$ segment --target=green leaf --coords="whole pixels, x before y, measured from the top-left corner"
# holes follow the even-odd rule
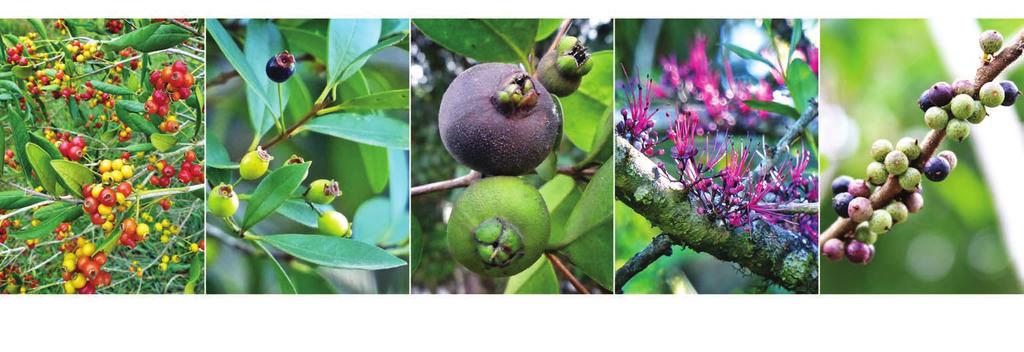
[[[192,35],[186,30],[176,25],[164,23],[153,23],[136,30],[125,34],[105,44],[115,51],[121,50],[127,47],[131,47],[141,52],[147,53],[173,47],[188,39]]]
[[[327,47],[323,44],[327,42],[326,37],[320,34],[310,31],[298,28],[284,27],[280,27],[279,29],[288,45],[289,49],[294,53],[308,53],[321,62],[327,62]]]
[[[410,29],[410,19],[382,19],[381,30],[381,37],[386,37],[393,34],[397,33],[408,32]]]
[[[532,50],[538,30],[538,20],[514,19],[418,19],[413,22],[423,33],[433,41],[453,52],[480,62],[495,62],[518,63],[529,65],[528,57]]]
[[[130,145],[124,147],[123,150],[131,153],[146,152],[154,150],[154,146],[150,143],[139,143]]]
[[[260,247],[274,264],[277,272],[280,276],[284,278],[288,285],[286,286],[282,285],[282,291],[285,292],[284,288],[290,289],[290,293],[294,294],[298,293],[294,283],[289,275],[285,269],[269,249],[267,249],[265,245],[259,241],[256,241],[257,246]]]
[[[793,60],[789,65],[786,76],[786,84],[794,101],[794,105],[797,111],[803,113],[806,109],[810,99],[816,99],[818,95],[818,79],[806,62],[802,60]]]
[[[21,241],[39,239],[44,237],[50,234],[63,222],[78,218],[83,214],[82,207],[77,206],[65,207],[60,213],[51,217],[37,225],[29,227],[22,231],[10,233],[10,237]]]
[[[576,164],[576,167],[585,167],[598,160],[606,160],[612,156],[612,134],[613,118],[611,114],[605,116],[606,121],[599,124],[595,134],[594,139],[591,145],[591,149],[583,160]]]
[[[228,169],[236,169],[239,167],[238,163],[231,161],[230,157],[225,147],[215,133],[209,133],[206,137],[206,165],[211,168]]]
[[[765,64],[772,68],[775,68],[775,66],[772,62],[758,54],[744,48],[731,44],[724,44],[728,49],[742,58],[749,60],[754,60]]]
[[[391,215],[391,203],[387,197],[378,196],[362,203],[357,210],[352,222],[352,239],[371,244],[379,244],[395,242],[391,238],[396,231],[394,224],[394,220]]]
[[[566,231],[565,236],[557,241],[549,241],[549,248],[561,248],[583,235],[592,231],[603,223],[609,221],[613,212],[613,201],[614,173],[611,159],[599,168],[588,184],[582,196],[566,222]]]
[[[81,190],[85,185],[94,183],[94,173],[86,167],[79,163],[63,160],[51,160],[50,165],[59,177],[62,186],[77,197],[82,198]]]
[[[0,192],[0,209],[11,210],[33,205],[46,200],[45,198],[35,196],[26,194],[24,192],[17,190],[13,190],[9,191]]]
[[[0,150],[6,152],[7,148],[6,147],[6,130],[3,124],[0,123]],[[3,179],[3,175],[5,168],[6,170],[6,165],[0,165],[0,179]],[[5,119],[0,119],[1,122]]]
[[[420,265],[424,250],[424,240],[423,238],[424,234],[416,216],[411,216],[411,236],[410,240],[411,244],[411,254],[410,252],[411,267],[410,272],[415,273]]]
[[[30,142],[36,144],[41,147],[47,152],[51,159],[57,159],[55,160],[63,159],[63,157],[59,150],[55,145],[45,138],[41,136],[37,133],[29,133]]]
[[[549,181],[557,175],[557,166],[558,156],[556,152],[552,151],[548,155],[536,168],[535,166],[535,171],[540,178],[545,181]]]
[[[389,191],[391,210],[392,227],[394,230],[391,236],[387,238],[387,242],[394,243],[404,242],[409,237],[410,221],[410,203],[409,195],[410,183],[408,151],[396,149],[388,149],[387,154],[388,159],[387,162],[389,173]]]
[[[539,19],[537,33],[535,37],[535,41],[539,42],[547,38],[556,32],[559,28],[563,20],[555,18],[551,18],[547,19]]]
[[[342,82],[346,80],[361,69],[364,64],[368,61],[370,57],[383,50],[394,45],[398,44],[405,39],[406,35],[396,35],[384,39],[358,56],[351,64],[344,69],[338,82]]]
[[[598,125],[608,122],[606,116],[610,116],[613,110],[612,77],[612,65],[613,59],[611,51],[601,51],[592,54],[593,68],[583,79],[580,87],[575,93],[560,99],[562,105],[564,122],[564,133],[573,144],[585,152],[591,151],[595,133],[603,129]]]
[[[32,176],[32,168],[25,147],[29,140],[29,132],[24,120],[17,112],[13,112],[13,109],[9,109],[10,112],[6,120],[11,124],[13,145],[16,158],[24,176],[35,186],[40,185]]]
[[[794,19],[793,28],[790,39],[789,44],[789,52],[787,57],[791,60],[793,59],[793,54],[797,47],[799,42],[803,35],[803,26],[802,19]]]
[[[613,227],[611,218],[577,239],[560,251],[576,269],[580,270],[601,286],[609,291],[613,290],[613,263],[614,259],[613,246]]]
[[[145,109],[144,104],[137,101],[129,100],[118,100],[115,105],[115,107],[123,109],[128,112],[141,114],[145,113]]]
[[[110,84],[102,81],[96,80],[91,80],[90,82],[93,88],[102,92],[111,94],[116,95],[130,95],[134,93],[134,92],[127,88],[122,86]]]
[[[266,175],[253,192],[248,202],[241,227],[245,229],[249,229],[264,218],[273,212],[292,195],[306,177],[310,164],[311,163],[294,164],[282,166]]]
[[[358,62],[357,58],[362,54],[376,45],[380,37],[381,29],[381,21],[377,19],[330,19],[328,25],[327,58],[328,87],[349,78],[342,73],[357,65],[351,72],[357,71],[365,61]]]
[[[159,133],[155,133],[150,135],[150,140],[152,144],[157,150],[161,152],[165,152],[171,149],[177,145],[177,140],[174,135]]]
[[[363,168],[366,174],[367,180],[370,184],[372,193],[381,193],[387,185],[389,173],[387,166],[387,148],[364,144],[359,144],[358,147],[363,163]]]
[[[19,66],[13,66],[11,69],[15,76],[22,79],[27,78],[33,75],[34,71],[31,66],[23,66],[17,65]]]
[[[287,100],[285,117],[286,123],[295,123],[303,116],[311,111],[313,106],[313,98],[303,80],[298,73],[296,79],[290,79],[285,84],[285,91],[289,96]]]
[[[509,278],[504,294],[559,294],[559,288],[558,280],[552,265],[545,255],[535,262],[535,263],[525,270]]]
[[[258,74],[263,71],[269,59],[284,49],[280,34],[274,24],[266,20],[251,20],[246,27],[246,34],[244,46],[244,52],[247,63],[257,75],[253,82],[247,82],[246,93],[250,124],[256,136],[261,137],[275,125],[275,117],[280,114],[280,103],[287,104],[286,100],[279,103],[277,97],[279,84],[272,81],[264,74]],[[266,97],[271,99],[265,103],[258,98],[261,94]],[[282,91],[281,101],[288,97],[287,92]],[[254,92],[259,89],[260,93]]]
[[[195,294],[195,287],[199,281],[204,271],[205,265],[205,255],[197,255],[193,257],[190,267],[189,275],[184,288],[184,294]]]
[[[409,149],[409,126],[407,122],[381,116],[348,114],[344,113],[334,113],[319,117],[306,124],[302,129],[370,145],[401,149]]]
[[[743,102],[753,109],[766,111],[794,118],[799,118],[800,114],[796,109],[790,106],[776,102],[752,100],[746,100]]]
[[[269,244],[274,247],[297,258],[319,265],[338,268],[351,269],[374,270],[393,268],[405,265],[405,261],[390,254],[381,248],[355,240],[332,236],[301,234],[280,234],[260,237],[256,240]]]
[[[539,190],[550,213],[551,225],[551,235],[549,239],[549,243],[558,243],[569,242],[564,240],[566,232],[565,229],[565,224],[582,195],[581,189],[577,186],[575,181],[572,177],[564,175],[558,175],[543,185]],[[556,248],[549,245],[548,248]]]
[[[240,77],[245,81],[247,85],[259,85],[259,76],[248,64],[245,56],[234,41],[231,36],[218,20],[207,20],[207,29],[210,35],[214,40],[230,64],[238,72]],[[270,101],[264,92],[257,89],[251,90],[255,94],[256,98],[269,108],[271,106]]]
[[[385,91],[362,96],[347,100],[337,105],[337,108],[343,111],[376,110],[405,109],[409,108],[409,89],[399,89],[397,90]]]
[[[318,227],[318,214],[310,207],[308,203],[303,200],[297,199],[289,199],[280,206],[276,211],[277,213],[303,225],[310,228],[315,229]],[[329,211],[334,209],[331,205],[325,204],[313,204],[321,212]]]

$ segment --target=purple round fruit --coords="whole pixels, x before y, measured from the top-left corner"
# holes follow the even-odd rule
[[[857,223],[863,222],[869,220],[873,212],[871,202],[867,198],[861,197],[857,197],[849,202],[848,210],[848,214],[851,220]]]
[[[845,218],[849,217],[848,211],[850,202],[854,199],[854,196],[846,192],[836,194],[833,198],[833,208],[836,212],[838,216]]]
[[[846,175],[842,175],[833,180],[831,185],[833,194],[844,193],[842,192],[847,192],[849,184],[854,180],[851,177]]]
[[[907,195],[903,198],[903,202],[907,208],[910,213],[916,213],[922,208],[924,204],[924,198],[920,193],[916,192]]]
[[[856,264],[865,264],[869,263],[873,255],[873,251],[870,245],[864,243],[853,239],[846,247],[846,256],[849,261]]]
[[[932,106],[944,106],[950,103],[954,96],[952,86],[945,82],[938,82],[930,88],[928,95],[929,95],[929,100]]]
[[[870,196],[871,191],[870,187],[866,181],[861,179],[857,179],[852,181],[851,181],[847,188],[847,192],[848,192],[855,197],[864,197],[866,198]]]
[[[930,180],[934,182],[942,181],[947,178],[950,172],[950,166],[947,160],[941,157],[936,156],[929,159],[924,166],[924,175]]]
[[[836,261],[841,260],[844,256],[846,250],[845,245],[842,240],[836,238],[832,238],[827,240],[823,246],[822,251],[823,255],[827,258],[831,260]]]
[[[927,110],[935,105],[931,103],[930,96],[931,89],[929,88],[922,92],[918,100],[918,104],[919,108],[923,111],[927,111]]]
[[[1004,92],[1004,99],[1001,105],[1004,106],[1012,106],[1015,102],[1018,96],[1021,94],[1014,82],[1010,81],[1003,81],[998,84],[1003,88]]]

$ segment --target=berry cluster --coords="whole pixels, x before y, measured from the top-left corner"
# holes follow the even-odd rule
[[[108,32],[113,34],[117,34],[122,30],[124,26],[124,22],[119,19],[109,19],[105,21],[105,26]]]
[[[135,248],[138,242],[144,241],[150,232],[149,224],[143,223],[138,223],[134,218],[129,218],[122,221],[121,226],[122,231],[119,238],[119,243],[130,248]]]
[[[101,160],[96,167],[101,177],[102,183],[108,185],[119,183],[122,183],[122,181],[130,179],[134,174],[134,168],[129,164],[127,159],[121,158],[110,160]],[[125,183],[129,187],[131,187],[130,184]],[[129,188],[129,192],[126,196],[131,193]]]
[[[83,186],[82,193],[84,197],[83,205],[83,209],[90,218],[93,224],[99,226],[107,233],[111,232],[114,228],[114,222],[116,218],[115,212],[125,212],[132,203],[128,198],[133,192],[133,188],[129,182],[122,182],[114,187],[106,187],[100,184],[91,184]]]
[[[9,219],[5,219],[0,222],[0,243],[4,243],[6,242],[9,229],[19,227]],[[0,211],[0,215],[4,212]]]
[[[122,49],[118,54],[123,58],[127,59],[131,57],[137,53],[131,48],[130,47]],[[129,66],[132,70],[136,70],[139,68],[140,62],[138,58],[134,58],[129,61]],[[123,63],[118,63],[115,67],[119,69],[123,69]]]
[[[191,89],[196,80],[188,70],[187,64],[179,60],[158,70],[154,70],[150,75],[149,82],[154,89],[153,93],[147,100],[144,107],[147,114],[154,114],[163,117],[168,115],[170,102],[188,99],[192,94]],[[175,126],[174,131],[178,130]]]
[[[95,294],[97,288],[109,285],[111,281],[111,274],[102,268],[107,262],[107,256],[105,252],[97,250],[96,245],[83,237],[79,237],[75,242],[64,243],[61,248],[64,252],[62,267],[64,271],[62,275],[64,281],[63,287],[66,294]]]
[[[159,187],[165,188],[170,186],[172,177],[176,177],[182,184],[201,184],[205,182],[205,176],[202,164],[195,163],[197,156],[194,151],[190,150],[185,153],[181,163],[177,169],[166,160],[156,160],[156,156],[151,156],[151,164],[147,166],[147,170],[156,173],[150,177],[150,184]]]
[[[53,132],[47,129],[46,138],[56,145],[61,155],[62,155],[67,159],[73,161],[77,161],[81,160],[87,151],[87,146],[84,137],[80,136],[71,137],[70,132]]]
[[[98,42],[92,41],[84,44],[77,40],[73,40],[72,42],[66,45],[66,49],[70,52],[75,62],[83,63],[90,59],[102,59],[104,55],[103,51],[99,50]]]
[[[18,168],[17,160],[16,159],[14,153],[12,149],[7,149],[4,154],[3,160],[4,164],[5,164],[12,169],[17,170]]]
[[[35,46],[31,39],[27,37],[19,37],[19,42],[12,47],[6,49],[7,59],[7,63],[22,66],[29,66],[28,57],[34,54]]]
[[[30,274],[26,274],[22,275],[21,268],[17,265],[9,265],[0,272],[0,282],[6,286],[2,293],[10,294],[27,293],[28,289],[32,289],[39,286],[39,279]]]
[[[853,232],[837,238],[831,238],[822,245],[822,255],[833,260],[840,260],[845,257],[852,263],[867,264],[874,258],[875,244],[879,236],[888,232],[893,225],[905,221],[910,213],[916,213],[924,206],[921,183],[923,177],[936,183],[945,180],[957,164],[957,156],[951,151],[943,151],[926,159],[918,140],[906,136],[894,144],[888,140],[880,139],[871,144],[870,153],[873,160],[866,168],[866,179],[855,179],[845,175],[837,177],[832,184],[833,198],[832,207],[840,217],[847,218],[857,224]],[[1020,93],[1013,82],[986,82],[979,89],[970,80],[959,80],[951,84],[940,81],[922,93],[918,100],[918,106],[924,113],[925,124],[932,130],[941,131],[958,142],[965,140],[970,134],[970,123],[978,124],[988,116],[987,108],[1013,105]],[[879,209],[874,209],[871,199],[873,194],[881,191],[888,180],[895,180],[901,190],[892,201]],[[980,38],[980,45],[984,53],[983,60],[988,60],[1002,47],[1002,37],[997,31],[985,31]]]

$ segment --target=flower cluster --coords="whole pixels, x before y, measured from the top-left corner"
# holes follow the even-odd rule
[[[658,109],[650,112],[651,96],[651,89],[654,81],[648,78],[645,90],[643,83],[629,79],[628,75],[623,68],[626,80],[622,87],[626,95],[628,108],[621,109],[620,113],[623,120],[616,124],[616,132],[631,143],[634,147],[649,156],[654,155],[654,146],[659,143],[659,137],[655,128],[655,119]],[[667,119],[669,115],[666,111],[665,115]]]

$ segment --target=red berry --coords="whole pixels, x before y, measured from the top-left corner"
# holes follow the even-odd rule
[[[171,206],[170,201],[168,198],[163,198],[159,203],[159,204],[164,211],[169,210],[170,206]]]
[[[185,161],[190,163],[194,161],[196,158],[196,154],[194,151],[190,150],[184,154],[184,157]]]
[[[184,74],[188,72],[188,68],[186,64],[182,61],[178,60],[180,61],[175,61],[172,65],[172,70],[178,72],[182,74]]]
[[[92,214],[96,212],[99,204],[98,203],[96,199],[92,197],[86,197],[83,203],[83,210],[87,213]]]
[[[169,111],[169,106],[167,105],[161,105],[157,107],[157,109],[156,114],[162,117],[167,115]]]
[[[104,205],[109,206],[114,206],[116,203],[116,196],[114,192],[109,188],[104,188],[100,193],[99,197],[99,201]]]
[[[77,136],[73,138],[72,137],[71,141],[74,146],[85,147],[86,145],[85,139],[81,136]]]
[[[165,177],[170,177],[175,175],[176,171],[173,166],[167,165],[161,170],[161,171]]]
[[[168,96],[166,92],[161,90],[157,90],[152,93],[153,102],[159,106],[160,105],[164,105],[168,103]]]
[[[178,174],[178,178],[182,183],[187,184],[191,183],[192,179],[192,176],[190,171],[186,170],[181,170]]]
[[[117,187],[117,192],[120,193],[126,197],[130,196],[132,194],[133,188],[132,190],[132,185],[128,182],[121,182]]]
[[[77,161],[81,159],[83,155],[83,152],[81,147],[77,146],[72,146],[69,151],[69,155],[67,155],[68,158],[73,161]]]

